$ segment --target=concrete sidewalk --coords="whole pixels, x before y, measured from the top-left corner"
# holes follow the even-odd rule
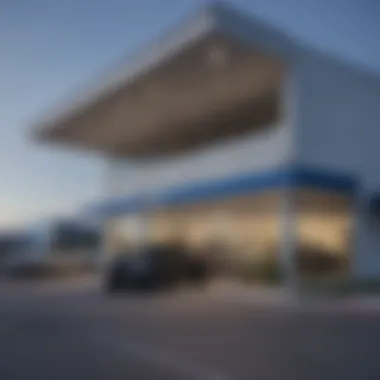
[[[211,283],[208,289],[209,294],[214,297],[231,301],[251,303],[256,305],[279,306],[295,306],[297,303],[297,298],[290,290],[283,287],[273,287],[261,285],[248,285],[236,281],[222,280],[216,280]]]
[[[208,289],[208,293],[212,296],[230,303],[244,303],[248,305],[284,308],[282,309],[310,312],[338,312],[347,313],[380,314],[380,297],[372,296],[364,296],[356,295],[340,297],[338,296],[300,296],[291,291],[291,289],[283,287],[273,287],[261,285],[249,285],[237,282],[225,280],[219,280],[212,283]]]
[[[100,290],[100,280],[98,274],[88,274],[84,275],[70,276],[58,278],[46,278],[24,279],[14,279],[4,278],[0,279],[0,294],[15,295],[27,291],[32,294],[38,295],[39,294],[48,294],[73,293],[77,293],[78,291],[95,290],[93,291]]]

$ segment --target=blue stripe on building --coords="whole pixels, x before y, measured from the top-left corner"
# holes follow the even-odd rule
[[[125,198],[120,198],[107,201],[95,208],[97,213],[108,215],[122,214],[142,211],[147,208],[158,206],[180,205],[221,199],[230,197],[247,195],[256,193],[267,190],[280,189],[291,187],[296,188],[302,188],[319,189],[329,191],[340,192],[346,194],[352,194],[356,191],[358,184],[353,176],[307,167],[293,167],[289,168],[284,168],[266,172],[245,173],[224,178],[209,180],[198,181],[175,187],[162,190],[148,194]]]

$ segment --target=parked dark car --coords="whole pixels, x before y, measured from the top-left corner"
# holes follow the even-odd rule
[[[195,283],[199,284],[205,282],[208,276],[208,269],[205,261],[198,257],[188,254],[183,248],[174,246],[162,245],[148,246],[134,251],[126,252],[117,256],[107,271],[106,282],[106,287],[108,291],[113,292],[125,290],[157,290],[172,287],[182,282]]]

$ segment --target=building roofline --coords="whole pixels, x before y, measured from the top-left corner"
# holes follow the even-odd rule
[[[179,23],[177,27],[171,28],[153,42],[147,45],[137,54],[131,54],[130,58],[123,61],[104,75],[97,76],[92,82],[96,85],[87,86],[82,90],[71,96],[69,101],[61,101],[56,108],[46,112],[44,116],[36,121],[32,127],[32,137],[40,139],[44,132],[94,107],[103,99],[117,91],[122,86],[127,86],[132,84],[147,73],[187,47],[212,33],[219,33],[277,55],[286,63],[302,60],[302,56],[315,58],[339,67],[356,76],[375,83],[380,84],[380,76],[355,64],[341,60],[338,57],[303,43],[294,36],[253,14],[243,12],[224,3],[216,2],[202,8]]]

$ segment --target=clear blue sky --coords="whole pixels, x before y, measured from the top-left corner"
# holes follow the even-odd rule
[[[104,166],[100,157],[69,153],[35,145],[28,140],[28,130],[35,119],[106,68],[171,26],[188,13],[193,11],[206,2],[201,0],[0,0],[0,46],[1,50],[0,73],[0,227],[18,225],[44,217],[73,211],[82,204],[101,196]],[[258,15],[293,34],[304,41],[372,68],[380,68],[380,45],[377,41],[379,37],[380,2],[375,0],[237,0],[229,2]]]

